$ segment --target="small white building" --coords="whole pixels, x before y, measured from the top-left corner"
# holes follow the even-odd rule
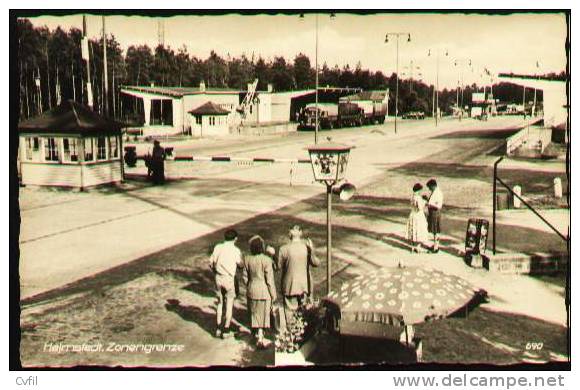
[[[211,136],[220,136],[229,134],[228,116],[230,111],[210,101],[188,112],[190,115],[189,122],[190,120],[191,135],[198,137]]]
[[[266,91],[256,91],[254,97],[247,107],[244,118],[237,112],[249,91],[218,88],[207,88],[203,82],[198,87],[125,86],[121,87],[121,101],[124,122],[135,122],[135,127],[141,135],[154,135],[193,134],[193,128],[190,121],[190,111],[210,102],[228,111],[227,117],[228,127],[233,129],[241,124],[248,125],[266,125],[294,120],[291,116],[291,109],[293,98],[314,93],[314,90],[283,92],[273,92],[270,85]]]
[[[102,184],[121,182],[123,178],[121,124],[103,117],[88,108],[69,99],[53,109],[20,123],[18,127],[19,135],[19,162],[22,184],[29,185],[57,186],[77,188],[81,189]]]

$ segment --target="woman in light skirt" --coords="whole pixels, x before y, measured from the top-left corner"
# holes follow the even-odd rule
[[[413,186],[413,193],[410,200],[411,206],[411,210],[407,221],[406,230],[406,235],[411,244],[411,252],[422,253],[427,250],[421,246],[426,241],[428,237],[427,220],[425,214],[426,201],[421,194],[423,187],[419,182]]]
[[[272,304],[276,299],[276,291],[274,279],[273,262],[272,258],[265,254],[266,250],[264,241],[261,237],[256,235],[249,240],[250,250],[250,255],[246,256],[244,262],[244,269],[247,275],[247,297],[251,326],[256,342],[257,348],[263,348],[267,346],[264,336],[264,331],[270,328],[270,317],[272,309]]]

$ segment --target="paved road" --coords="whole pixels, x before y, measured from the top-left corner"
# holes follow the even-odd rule
[[[311,168],[307,165],[292,167],[283,165],[257,164],[248,166],[174,162],[168,166],[168,173],[183,177],[194,177],[193,181],[174,181],[164,187],[151,187],[139,181],[130,181],[120,190],[97,190],[86,193],[69,194],[29,188],[24,189],[21,195],[22,221],[21,238],[21,277],[22,297],[27,298],[126,263],[140,257],[240,222],[258,214],[265,213],[320,193],[323,187],[313,182]],[[483,152],[498,147],[519,123],[513,118],[499,119],[486,122],[469,121],[457,122],[443,122],[437,129],[425,121],[401,123],[398,135],[393,134],[391,125],[337,130],[326,133],[336,141],[356,146],[351,155],[347,176],[357,187],[369,184],[387,169],[409,166],[414,163],[448,163],[451,158],[457,165]],[[177,154],[195,151],[199,153],[216,153],[243,156],[301,158],[306,156],[305,146],[312,142],[312,133],[299,133],[286,137],[269,137],[256,140],[228,143],[191,149],[179,147]],[[474,142],[466,132],[477,132],[485,128],[495,130],[485,132]],[[294,168],[290,187],[290,168]],[[465,148],[468,137],[470,149]]]
[[[299,168],[290,187],[288,165],[195,164],[175,162],[167,171],[192,180],[174,180],[162,187],[152,187],[142,180],[131,180],[121,188],[78,193],[25,188],[21,199],[23,223],[22,237],[23,339],[21,350],[24,365],[120,364],[130,366],[155,365],[164,366],[273,364],[273,350],[253,351],[246,332],[236,339],[218,340],[212,337],[215,306],[211,276],[206,267],[206,248],[221,237],[220,229],[234,225],[244,237],[257,232],[280,246],[289,224],[301,223],[319,246],[317,251],[324,252],[324,214],[322,186],[313,182],[309,165]],[[455,250],[462,242],[466,218],[491,208],[486,202],[490,184],[489,165],[496,157],[485,154],[500,145],[515,123],[503,121],[478,122],[466,121],[433,128],[424,123],[406,123],[396,137],[387,126],[331,132],[336,141],[355,144],[348,172],[349,179],[359,186],[360,192],[350,203],[335,203],[333,287],[361,272],[381,266],[393,267],[400,263],[424,267],[429,266],[460,276],[490,293],[491,302],[477,312],[481,321],[447,325],[446,331],[439,328],[418,330],[429,340],[424,353],[436,361],[463,362],[491,361],[487,354],[493,351],[493,364],[564,359],[562,325],[565,321],[561,286],[528,277],[493,274],[465,266]],[[438,255],[412,256],[403,238],[410,185],[436,175],[445,189],[446,205],[442,251]],[[180,354],[41,354],[44,342],[125,342],[182,343],[186,349]],[[313,135],[308,133],[269,139],[264,143],[224,141],[215,152],[249,156],[259,151],[263,156],[300,156]],[[523,226],[507,226],[503,230],[525,244],[527,232],[542,240],[554,236]],[[318,297],[324,291],[326,271],[324,263],[312,273]],[[472,356],[445,357],[446,350],[460,351],[467,341],[478,351]],[[525,351],[525,340],[546,342],[542,356]],[[243,298],[236,301],[235,323],[242,325],[246,310]],[[179,299],[178,307],[166,307],[166,299]],[[523,336],[505,333],[504,329],[520,328]],[[216,145],[199,147],[194,149],[209,154]],[[497,333],[486,329],[498,327],[498,320],[503,328]],[[497,350],[510,352],[498,357]],[[132,174],[143,172],[139,167]]]

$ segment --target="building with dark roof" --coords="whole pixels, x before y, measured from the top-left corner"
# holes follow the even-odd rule
[[[189,113],[193,118],[191,125],[191,134],[194,136],[204,137],[202,136],[226,135],[229,133],[228,116],[231,112],[210,101],[194,109],[189,111]]]
[[[23,184],[84,188],[92,186],[122,181],[123,171],[121,151],[122,147],[121,123],[103,117],[86,107],[71,100],[66,100],[58,106],[35,117],[22,122],[18,126],[20,145],[19,154],[21,179]]]

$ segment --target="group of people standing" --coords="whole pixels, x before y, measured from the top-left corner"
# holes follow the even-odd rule
[[[429,192],[424,194],[424,188],[421,183],[417,183],[413,186],[411,200],[411,210],[407,222],[406,235],[411,244],[411,251],[415,253],[424,253],[429,250],[433,253],[439,252],[439,241],[441,229],[441,212],[443,205],[443,194],[435,179],[430,179],[426,184]],[[428,245],[428,237],[430,233],[432,236],[433,244],[430,248]]]
[[[312,281],[309,268],[321,264],[315,255],[312,240],[304,238],[301,226],[295,225],[289,231],[290,242],[282,246],[277,253],[273,247],[266,245],[262,237],[255,235],[249,239],[249,253],[244,256],[236,244],[239,236],[235,230],[227,230],[224,235],[224,241],[216,245],[209,261],[211,269],[215,277],[217,301],[215,337],[227,338],[233,336],[230,327],[232,319],[234,301],[236,297],[236,274],[241,273],[246,281],[246,293],[249,318],[256,345],[260,348],[266,347],[265,331],[271,327],[271,317],[273,305],[277,300],[277,290],[275,282],[275,271],[281,272],[283,303],[286,322],[290,323],[296,310],[303,304],[303,300],[312,293]]]

